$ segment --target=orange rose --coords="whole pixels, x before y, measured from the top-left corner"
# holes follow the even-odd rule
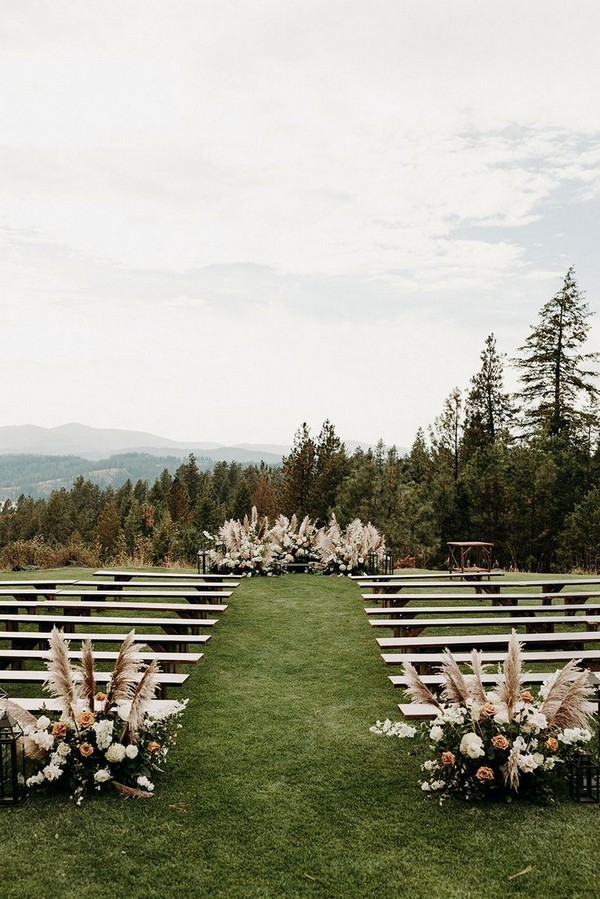
[[[86,742],[79,744],[79,751],[81,755],[85,758],[90,757],[94,753],[94,749],[92,745]]]
[[[533,702],[534,698],[532,694],[528,691],[523,691],[521,694],[521,698],[524,702],[529,703]]]
[[[59,721],[54,723],[53,727],[51,732],[53,736],[58,737],[65,737],[67,733],[67,726],[66,722]]]
[[[481,709],[480,713],[481,717],[489,717],[495,715],[497,712],[497,708],[491,702],[486,702]]]
[[[89,711],[85,711],[79,715],[77,720],[79,725],[84,728],[89,728],[95,721],[95,716],[93,712]]]
[[[444,766],[450,767],[454,765],[455,761],[455,755],[451,751],[447,751],[442,753],[441,757],[441,761]]]
[[[508,748],[510,744],[506,737],[502,734],[498,734],[492,738],[491,743],[495,749],[504,750]]]
[[[547,749],[552,752],[556,752],[559,748],[559,744],[557,739],[553,737],[548,737],[545,744]]]
[[[488,767],[482,767],[477,770],[475,777],[481,782],[488,782],[494,779],[494,774],[493,770]]]
[[[94,699],[99,702],[105,702],[107,698],[107,694],[103,692],[99,692],[95,695]]]
[[[158,742],[154,741],[150,741],[147,745],[147,751],[150,753],[154,753],[158,752],[161,748],[161,746]]]

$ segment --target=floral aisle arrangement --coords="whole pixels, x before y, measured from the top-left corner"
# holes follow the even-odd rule
[[[409,662],[405,663],[404,670],[410,685],[408,691],[414,701],[435,704],[439,710],[435,719],[415,727],[403,722],[379,721],[370,729],[373,733],[402,738],[420,738],[428,748],[429,757],[422,764],[423,778],[420,783],[422,791],[444,799],[453,795],[467,799],[496,796],[512,797],[526,795],[546,799],[551,797],[557,776],[566,773],[566,763],[592,739],[590,722],[594,709],[587,673],[573,660],[545,681],[536,697],[522,687],[521,647],[517,635],[513,630],[502,672],[498,674],[491,690],[486,690],[483,683],[480,653],[473,651],[471,657],[471,674],[464,676],[451,653],[446,653],[442,669],[444,684],[440,699],[433,695]]]
[[[318,561],[315,545],[318,529],[315,523],[306,515],[299,525],[295,514],[289,519],[283,515],[279,515],[270,531],[273,543],[276,549],[278,561],[284,566],[291,564],[309,565]]]
[[[61,632],[54,628],[50,636],[50,657],[45,688],[61,701],[62,711],[59,715],[43,714],[36,719],[31,715],[24,728],[25,751],[36,771],[27,779],[27,786],[37,788],[67,788],[79,805],[86,794],[111,787],[124,795],[144,798],[153,796],[155,774],[162,771],[169,750],[173,747],[187,701],[169,704],[167,712],[160,717],[149,712],[149,701],[155,697],[159,668],[154,661],[143,670],[133,630],[124,640],[108,684],[106,693],[97,691],[92,643],[88,640],[83,643],[81,668],[72,667],[68,655],[68,643]]]
[[[205,532],[205,536],[216,544],[210,551],[211,565],[216,569],[244,575],[268,574],[272,572],[277,553],[270,533],[268,518],[259,516],[256,507],[252,507],[251,517],[245,516],[243,522],[233,519],[228,519],[219,530],[218,535],[214,537]]]
[[[374,553],[382,558],[385,551],[385,539],[371,523],[364,524],[360,519],[355,519],[345,529],[341,528],[333,513],[328,528],[324,528],[316,535],[315,546],[323,569],[326,573],[353,574],[364,570],[369,554]]]

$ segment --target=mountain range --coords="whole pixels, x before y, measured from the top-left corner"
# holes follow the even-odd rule
[[[118,489],[128,479],[134,482],[140,479],[152,483],[166,467],[172,474],[193,453],[200,469],[210,469],[215,462],[238,462],[242,464],[257,464],[278,465],[290,450],[290,446],[267,444],[245,444],[227,446],[214,442],[181,442],[144,432],[115,429],[100,429],[77,423],[48,428],[32,425],[0,427],[0,501],[9,500],[16,501],[21,494],[37,498],[49,496],[52,491],[64,487],[68,490],[79,475],[103,487],[110,485]],[[359,446],[365,450],[368,445],[346,440],[346,449],[350,454]]]

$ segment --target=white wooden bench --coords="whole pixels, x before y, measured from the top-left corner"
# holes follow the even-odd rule
[[[210,635],[204,634],[135,633],[135,642],[141,645],[165,647],[169,646],[182,647],[190,645],[205,645],[210,639]],[[0,646],[4,642],[10,642],[13,649],[20,651],[19,647],[28,644],[36,645],[48,643],[49,630],[11,630],[0,631]],[[127,634],[123,632],[86,631],[80,633],[73,631],[65,631],[65,636],[72,642],[81,642],[88,639],[95,643],[122,643]],[[186,650],[177,649],[181,652]]]
[[[94,572],[94,578],[108,578],[117,581],[129,581],[133,579],[150,579],[148,580],[162,579],[171,581],[181,580],[185,580],[197,582],[205,581],[234,580],[239,579],[239,575],[215,573],[217,574],[201,574],[186,572],[160,571],[128,570],[98,570]]]
[[[414,653],[448,649],[452,651],[464,649],[488,649],[502,648],[506,651],[511,635],[510,633],[484,633],[465,635],[449,634],[441,636],[429,635],[414,637],[403,637],[377,638],[380,649]],[[566,644],[600,643],[600,637],[596,631],[577,631],[575,632],[556,632],[552,634],[519,634],[519,642],[528,648],[537,644],[546,644],[558,648]]]
[[[60,590],[55,593],[55,598],[70,598],[79,597],[80,599],[99,600],[103,598],[110,598],[116,601],[121,598],[132,601],[139,601],[143,600],[152,601],[180,600],[184,599],[191,604],[196,604],[205,599],[205,603],[217,603],[222,600],[230,598],[232,594],[231,590],[223,591],[178,591],[140,590],[133,591],[117,590],[89,590],[81,588],[79,589]]]
[[[47,680],[48,672],[42,669],[32,670],[26,669],[22,670],[10,669],[5,669],[0,672],[0,684],[7,686],[18,684],[30,684],[41,685]],[[167,687],[181,686],[187,682],[190,674],[182,673],[159,672],[157,676],[160,698],[164,699]],[[95,671],[95,677],[97,684],[107,684],[111,677],[112,672],[106,671]],[[10,692],[7,688],[4,692]],[[142,674],[137,677],[138,681]]]
[[[580,649],[563,648],[548,650],[526,650],[520,654],[524,664],[538,664],[545,667],[563,664],[572,659],[581,660],[582,665],[596,670],[600,668],[600,649]],[[442,651],[432,652],[417,652],[393,653],[382,653],[382,658],[386,665],[400,665],[407,661],[413,664],[420,674],[427,674],[434,668],[441,666],[444,657]],[[506,657],[506,645],[495,650],[482,650],[481,659],[483,665],[501,665]],[[452,655],[458,664],[468,664],[471,657],[470,652],[460,652],[454,651]]]
[[[203,657],[203,653],[187,651],[159,651],[142,648],[136,655],[138,659],[147,664],[154,660],[158,662],[165,673],[177,673],[180,664],[197,664]],[[30,661],[37,662],[45,662],[51,657],[48,649],[24,649],[18,646],[18,649],[0,649],[0,681],[2,681],[7,670],[22,670],[24,662]],[[114,663],[119,655],[118,651],[100,650],[94,649],[94,659],[96,663],[107,662]],[[81,661],[82,654],[80,650],[68,650],[69,659]]]
[[[49,697],[40,696],[36,697],[9,697],[10,702],[32,713],[44,711],[57,712],[62,711],[63,707],[61,700]],[[147,701],[145,705],[149,713],[158,718],[163,717],[174,712],[178,707],[179,703],[175,700],[155,699]],[[94,703],[95,711],[101,710],[104,704],[98,701]]]
[[[434,619],[407,618],[402,620],[388,619],[368,619],[373,628],[385,628],[392,629],[395,637],[416,637],[420,635],[427,629],[474,627],[480,628],[495,627],[524,627],[527,633],[553,633],[556,625],[580,627],[585,624],[586,630],[597,631],[600,620],[598,614],[584,615],[525,615],[506,618],[476,616],[457,619],[450,617]]]
[[[576,586],[584,588],[600,588],[600,577],[579,577],[557,576],[552,578],[530,580],[504,579],[486,582],[471,579],[451,585],[456,588],[457,593],[452,595],[460,599],[460,591],[464,592],[474,589],[476,593],[495,594],[502,594],[502,599],[496,601],[504,601],[504,591],[534,589],[546,594],[553,594],[561,592],[566,586]],[[380,599],[384,596],[394,596],[405,588],[416,589],[422,587],[426,591],[448,590],[449,585],[447,581],[440,580],[424,581],[420,583],[415,581],[381,582],[371,580],[360,584],[363,589],[367,588],[375,591],[374,598]]]
[[[526,616],[532,614],[544,615],[548,614],[563,613],[573,617],[581,611],[585,614],[594,614],[600,611],[600,603],[560,603],[549,605],[538,605],[539,596],[531,597],[531,602],[517,606],[505,605],[498,606],[482,603],[475,605],[464,605],[442,606],[433,605],[423,606],[408,606],[388,608],[379,606],[365,608],[365,613],[369,616],[380,616],[398,622],[419,616],[452,616],[456,621],[456,626],[460,625],[462,616],[490,615],[502,622],[504,616]],[[565,594],[558,594],[559,598],[565,598]]]
[[[59,609],[76,614],[83,612],[91,613],[95,610],[99,610],[103,613],[111,612],[136,611],[142,612],[175,614],[183,619],[205,623],[207,613],[215,614],[227,611],[227,605],[214,603],[204,604],[175,603],[171,602],[160,603],[140,601],[118,601],[98,599],[90,600],[57,599],[49,600],[40,599],[36,600],[28,599],[4,599],[0,598],[0,616],[4,613],[9,614],[22,608],[27,614],[44,613],[48,611],[52,614]]]
[[[44,630],[49,631],[55,625],[67,632],[71,633],[78,627],[124,627],[129,629],[141,627],[146,628],[153,627],[160,628],[166,634],[174,634],[199,633],[200,628],[213,627],[218,623],[218,619],[176,618],[155,617],[105,616],[87,614],[67,615],[49,610],[41,615],[30,614],[26,615],[5,613],[0,606],[0,624],[11,625],[16,630],[21,625],[28,627],[35,624],[40,631]],[[6,639],[5,633],[0,629],[0,639]]]
[[[580,591],[535,593],[523,592],[515,592],[503,594],[489,594],[481,598],[481,604],[484,608],[488,607],[488,595],[490,604],[494,607],[511,606],[529,602],[537,602],[546,605],[551,605],[556,598],[564,604],[581,604],[592,598],[600,597],[600,591],[596,590],[578,590]],[[418,602],[422,604],[437,604],[441,602],[461,602],[472,603],[472,596],[462,593],[426,594],[428,593],[393,595],[374,593],[367,593],[361,595],[364,602],[381,602],[383,607],[402,608],[411,602]]]

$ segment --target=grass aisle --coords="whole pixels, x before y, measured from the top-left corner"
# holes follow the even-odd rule
[[[11,861],[0,884],[0,898],[49,897],[99,899],[150,897],[365,897],[382,895],[420,897],[586,897],[595,894],[599,809],[562,802],[550,808],[516,804],[485,807],[427,802],[416,785],[420,766],[407,744],[372,736],[367,728],[378,717],[393,716],[398,697],[389,684],[354,583],[342,579],[291,575],[281,578],[244,581],[234,596],[186,690],[191,700],[171,763],[151,801],[123,801],[119,796],[91,800],[78,809],[67,800],[32,798],[22,809],[4,811],[3,856]],[[509,876],[529,868],[528,872],[510,880]]]

